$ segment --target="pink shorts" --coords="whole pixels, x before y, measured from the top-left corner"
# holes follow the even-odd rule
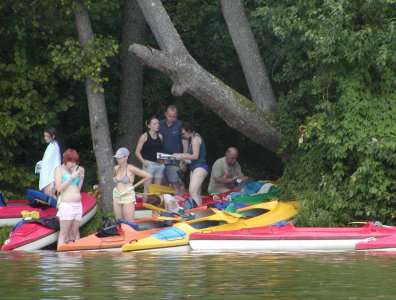
[[[76,203],[62,202],[59,205],[57,215],[61,221],[64,220],[77,220],[81,221],[82,219],[82,203],[80,202]]]

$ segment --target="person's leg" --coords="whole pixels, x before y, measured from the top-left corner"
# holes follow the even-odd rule
[[[165,169],[165,165],[163,164],[157,163],[153,163],[153,171],[152,176],[153,174],[153,180],[154,184],[162,185],[161,184],[164,177]]]
[[[156,184],[160,185],[162,182],[162,178],[154,177],[154,184]]]
[[[44,193],[52,197],[53,199],[55,196],[55,186],[54,182],[52,182],[43,189],[43,193]]]
[[[174,165],[167,165],[165,168],[165,176],[167,180],[167,181],[176,192],[176,194],[181,195],[182,193],[181,186],[181,182],[179,176],[177,172],[179,169],[179,167]]]
[[[67,242],[72,241],[74,241],[80,239],[80,233],[79,229],[81,221],[79,220],[73,220],[71,226],[70,230],[70,234],[68,238]]]
[[[58,240],[58,247],[62,245],[67,243],[71,228],[73,220],[60,220],[60,230]]]
[[[202,202],[200,193],[202,184],[207,175],[207,173],[205,169],[201,168],[197,168],[192,172],[190,174],[190,180],[189,191],[191,198],[195,200],[198,205],[202,205]]]
[[[148,193],[149,191],[149,187],[153,182],[152,178],[148,179],[148,180],[144,182],[144,193]]]
[[[125,220],[132,222],[135,220],[135,204],[131,203],[125,203],[127,204],[123,204],[123,215]]]
[[[115,202],[113,202],[113,204],[114,214],[116,219],[119,218],[124,218],[123,213],[123,205],[121,204],[119,204]]]

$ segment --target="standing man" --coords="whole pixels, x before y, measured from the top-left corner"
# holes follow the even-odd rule
[[[213,165],[209,184],[208,189],[209,194],[216,193],[223,193],[231,189],[238,184],[237,180],[244,180],[248,178],[242,173],[240,165],[237,161],[238,155],[238,151],[235,147],[231,147],[227,149],[224,157],[217,159]]]
[[[163,136],[163,152],[167,154],[180,153],[187,153],[188,144],[188,140],[183,139],[180,127],[181,127],[181,121],[176,118],[178,113],[176,105],[169,105],[165,113],[165,119],[160,121],[160,126],[159,131]],[[175,161],[165,161],[165,179],[177,193],[177,194],[181,194],[181,181],[178,174],[179,166],[175,164]]]

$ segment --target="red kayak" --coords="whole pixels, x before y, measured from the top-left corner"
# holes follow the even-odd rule
[[[38,221],[34,220],[29,220],[28,223],[24,223],[15,229],[10,233],[10,237],[6,241],[2,247],[2,251],[19,250],[36,250],[41,249],[58,241],[59,230],[48,227],[45,225],[53,225],[57,219],[55,212],[51,215],[40,215],[40,219]],[[87,193],[81,193],[83,210],[83,216],[81,226],[87,222],[95,215],[97,207],[96,199]],[[50,212],[50,208],[43,212]]]
[[[49,216],[56,216],[56,200],[53,198],[41,192],[33,190],[27,190],[27,199],[21,200],[13,200],[5,201],[1,198],[0,205],[0,225],[12,226],[19,222],[22,218],[22,211],[31,212],[36,211],[39,217],[41,218]]]
[[[291,251],[346,251],[355,250],[358,243],[371,239],[380,239],[386,237],[393,236],[396,232],[396,226],[390,226],[378,225],[370,222],[365,225],[360,227],[296,227],[290,222],[283,226],[278,226],[274,225],[270,226],[254,228],[247,228],[239,230],[205,233],[193,233],[190,237],[190,245],[193,250],[233,250],[276,251],[282,252]]]
[[[396,235],[394,234],[389,236],[378,238],[371,238],[363,241],[356,244],[355,249],[358,250],[362,250],[366,251],[370,250],[383,251],[396,251]]]

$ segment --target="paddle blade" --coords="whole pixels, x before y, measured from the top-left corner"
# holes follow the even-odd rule
[[[147,203],[143,203],[143,206],[148,209],[155,210],[155,211],[168,212],[164,209]]]
[[[229,215],[234,217],[239,218],[240,218],[244,216],[238,213],[229,212],[225,210],[223,210],[223,212]]]
[[[171,221],[182,221],[182,219],[180,218],[172,217],[161,216],[157,217],[158,220]]]
[[[176,192],[174,189],[167,186],[165,186],[157,184],[151,184],[149,187],[149,193],[152,194],[176,194]]]

